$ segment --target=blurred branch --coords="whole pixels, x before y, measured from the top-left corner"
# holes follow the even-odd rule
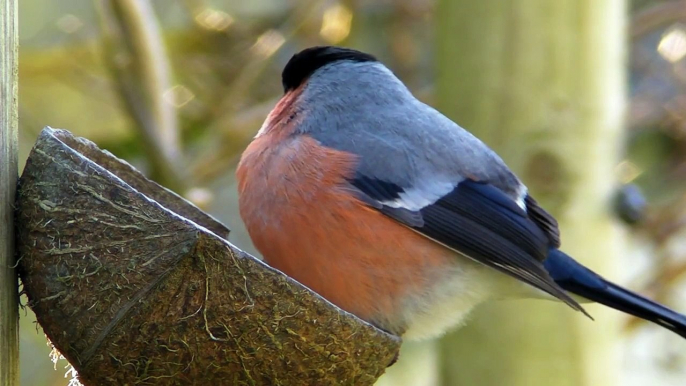
[[[219,142],[215,148],[207,151],[207,155],[199,158],[190,168],[194,177],[198,183],[206,183],[216,178],[222,174],[235,163],[241,152],[253,137],[256,131],[275,104],[276,100],[270,100],[236,114],[230,116],[228,121],[222,121],[231,130],[222,133],[223,140]]]
[[[648,7],[644,10],[636,13],[631,22],[630,26],[630,38],[634,40],[643,36],[647,33],[657,28],[666,24],[682,20],[686,18],[686,1],[683,0],[658,3]]]
[[[686,195],[662,208],[653,208],[645,223],[641,228],[650,241],[655,247],[655,252],[653,253],[654,267],[647,282],[639,292],[664,303],[665,298],[679,281],[683,279],[686,274],[686,261],[675,256],[669,247],[670,242],[681,235],[686,225]],[[648,322],[635,317],[628,317],[624,327],[626,332],[633,332],[640,326]]]
[[[664,245],[681,230],[686,226],[686,196],[682,196],[681,198],[675,201],[671,202],[663,208],[659,209],[654,209],[652,214],[648,217],[645,225],[643,228],[656,245]]]
[[[656,301],[660,301],[664,302],[665,295],[669,292],[673,292],[668,289],[673,288],[686,274],[686,262],[679,262],[681,263],[663,264],[660,270],[656,272],[645,287],[640,293],[653,297]],[[626,322],[624,328],[626,332],[633,332],[640,326],[649,323],[646,321],[636,317],[630,317]]]
[[[260,36],[247,54],[247,60],[241,72],[227,89],[218,105],[221,111],[236,111],[240,101],[249,90],[260,78],[266,68],[286,42],[291,40],[307,23],[313,16],[320,14],[323,1],[300,2],[292,11],[291,16],[285,22],[283,26],[267,31]]]
[[[281,27],[263,33],[246,54],[246,62],[241,71],[230,85],[226,88],[220,101],[216,104],[219,114],[206,130],[209,134],[220,133],[220,140],[213,135],[205,141],[203,148],[210,149],[204,152],[204,156],[197,160],[192,168],[194,176],[201,182],[206,182],[225,172],[236,159],[276,102],[272,100],[245,111],[241,111],[241,102],[252,87],[258,82],[271,61],[283,46],[285,42],[292,40],[314,16],[321,13],[322,0],[314,2],[300,2]]]
[[[152,6],[148,0],[100,0],[98,8],[105,40],[104,48],[106,61],[118,86],[121,97],[131,117],[135,120],[148,149],[147,155],[151,165],[153,178],[171,189],[182,193],[187,187],[184,181],[180,159],[181,155],[179,130],[175,107],[165,100],[165,93],[171,92],[171,82],[170,65]]]
[[[193,17],[191,17],[194,23],[198,23],[194,16],[201,12],[204,9],[208,7],[205,0],[182,0],[183,5],[187,10]]]

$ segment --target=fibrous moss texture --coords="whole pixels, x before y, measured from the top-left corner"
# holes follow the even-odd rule
[[[77,370],[84,385],[362,385],[373,384],[395,357],[401,341],[387,334],[342,311],[299,284],[229,244],[227,228],[175,194],[146,179],[130,165],[97,148],[93,143],[61,130],[45,128],[34,147],[20,181],[17,202],[17,228],[18,268],[30,305],[48,337]]]

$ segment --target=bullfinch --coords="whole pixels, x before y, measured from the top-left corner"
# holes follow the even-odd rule
[[[560,250],[560,234],[556,220],[528,193],[527,188],[496,153],[473,135],[431,107],[417,100],[400,80],[372,55],[347,48],[326,46],[308,48],[294,55],[282,70],[283,95],[241,157],[237,172],[240,214],[255,245],[268,264],[289,275],[343,309],[384,330],[410,340],[434,337],[460,323],[475,305],[493,299],[534,297],[556,299],[587,315],[580,302],[593,301],[655,323],[686,338],[686,316],[610,282],[585,267]]]

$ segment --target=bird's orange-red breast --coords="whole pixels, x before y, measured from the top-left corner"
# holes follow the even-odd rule
[[[432,242],[367,206],[351,192],[348,181],[353,174],[357,163],[356,157],[352,154],[324,147],[306,135],[291,135],[298,118],[282,112],[298,96],[297,91],[284,96],[269,118],[270,128],[259,135],[244,152],[237,170],[241,215],[257,249],[262,253],[267,263],[289,275],[340,307],[366,320],[386,323],[402,311],[402,302],[410,295],[431,284],[441,273],[440,267],[448,265],[451,257],[444,247]]]

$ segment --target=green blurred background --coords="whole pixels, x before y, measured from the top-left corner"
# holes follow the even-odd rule
[[[436,25],[438,0],[365,0],[321,1],[275,0],[225,1],[184,0],[128,1],[20,0],[20,164],[24,162],[40,130],[45,125],[69,130],[124,158],[161,183],[177,191],[230,226],[232,243],[256,254],[238,216],[233,171],[239,156],[281,94],[280,69],[295,51],[316,44],[342,44],[373,53],[383,61],[423,100],[432,104],[436,97]],[[621,147],[626,150],[615,170],[620,181],[640,187],[650,203],[638,224],[627,225],[630,256],[622,257],[627,269],[606,275],[681,310],[686,310],[686,245],[683,240],[686,217],[686,55],[686,2],[635,0],[627,4],[629,14],[627,38],[627,117]],[[668,332],[625,317],[621,337],[622,385],[686,385],[686,344]],[[28,307],[21,312],[21,385],[67,385],[64,360],[58,361],[53,369],[46,340]],[[426,385],[436,384],[432,375],[425,375]],[[483,39],[496,31],[483,30]],[[525,0],[516,6],[527,7]]]

